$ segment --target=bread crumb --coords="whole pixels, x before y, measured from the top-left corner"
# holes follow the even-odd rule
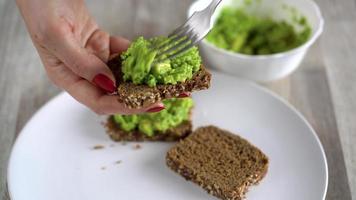
[[[102,169],[100,170],[106,170],[106,167],[104,166],[100,168]]]
[[[119,160],[114,163],[115,164],[121,164],[122,162],[123,161]]]
[[[96,145],[91,149],[96,150],[104,149],[106,147],[102,145]]]
[[[143,147],[139,144],[137,144],[132,147],[136,150],[137,150],[142,148]]]
[[[126,145],[126,141],[122,141],[121,143],[124,147]]]

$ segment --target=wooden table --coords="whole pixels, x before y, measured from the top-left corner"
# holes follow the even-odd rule
[[[284,79],[265,85],[286,99],[302,112],[317,132],[325,149],[329,166],[329,185],[327,199],[332,200],[348,200],[356,197],[356,129],[356,38],[356,0],[317,0],[327,21],[323,36],[310,51],[302,65],[294,74]],[[17,135],[24,125],[39,107],[61,91],[49,82],[39,60],[36,52],[29,38],[14,2],[10,0],[0,0],[0,126],[0,197],[6,198],[5,185],[7,160],[13,143]],[[192,0],[89,0],[87,4],[100,25],[111,34],[117,34],[132,39],[139,35],[152,36],[159,34],[165,34],[184,21],[187,8]]]

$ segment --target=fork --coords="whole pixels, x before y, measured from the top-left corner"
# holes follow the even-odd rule
[[[182,25],[176,29],[168,35],[168,39],[158,44],[154,45],[153,50],[157,50],[157,54],[153,63],[160,63],[167,59],[171,59],[182,54],[191,48],[199,42],[209,33],[212,28],[211,23],[211,18],[216,8],[222,0],[213,0],[204,10],[194,12],[192,16]]]

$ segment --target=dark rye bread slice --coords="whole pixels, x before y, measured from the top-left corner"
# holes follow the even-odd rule
[[[244,198],[249,186],[256,184],[264,177],[267,172],[268,166],[268,158],[257,148],[244,139],[227,131],[218,128],[213,126],[206,126],[198,129],[191,134],[168,151],[166,158],[167,165],[173,170],[181,175],[186,179],[194,182],[202,187],[209,193],[224,200],[240,200]]]
[[[164,99],[176,97],[185,92],[189,92],[207,89],[210,87],[211,74],[202,66],[200,70],[194,74],[192,79],[188,80],[183,83],[179,83],[174,85],[170,84],[164,85],[158,85],[155,87],[150,87],[146,85],[136,85],[130,82],[124,82],[122,73],[121,68],[121,60],[120,56],[116,55],[109,60],[108,65],[113,72],[116,79],[116,82],[119,102],[124,103],[126,107],[131,108],[140,108],[160,101]]]
[[[113,118],[114,117],[109,117],[106,124],[107,132],[111,139],[115,141],[176,141],[184,138],[189,135],[192,131],[192,124],[190,120],[184,121],[179,125],[173,128],[169,129],[163,133],[156,133],[154,136],[150,137],[144,134],[137,130],[131,132],[127,132],[121,129],[115,122]]]

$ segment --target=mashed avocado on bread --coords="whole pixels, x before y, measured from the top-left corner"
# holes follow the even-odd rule
[[[162,50],[153,50],[163,42],[169,43],[168,39],[163,37],[159,37],[147,40],[142,37],[138,37],[126,51],[120,55],[116,54],[111,56],[107,64],[115,76],[117,89],[116,91],[118,101],[123,104],[128,108],[137,109],[159,102],[166,99],[179,97],[183,93],[191,93],[197,91],[208,89],[210,87],[211,75],[207,69],[203,66],[197,47],[193,47],[172,59],[163,58],[160,54]],[[177,53],[175,50],[173,53]]]
[[[207,37],[207,41],[220,48],[239,53],[251,55],[262,55],[278,53],[290,50],[304,44],[309,38],[311,34],[311,29],[305,17],[300,17],[297,19],[293,19],[301,29],[300,31],[296,31],[295,27],[285,21],[276,21],[270,18],[262,18],[248,14],[241,8],[225,7],[218,17],[212,30]]]
[[[199,71],[201,64],[201,59],[197,47],[193,47],[186,52],[172,59],[166,59],[160,63],[154,63],[154,61],[159,52],[153,49],[152,47],[168,39],[164,37],[158,37],[147,40],[142,37],[140,37],[133,42],[126,52],[121,55],[123,77],[125,81],[130,81],[137,85],[144,84],[153,87],[159,84],[175,84],[183,82],[192,78],[195,72]]]
[[[193,105],[193,101],[191,98],[177,99],[167,99],[163,100],[164,106],[165,104],[165,109],[157,113],[148,113],[137,115],[114,115],[113,120],[119,125],[121,129],[127,132],[132,132],[130,131],[138,130],[142,133],[150,137],[157,133],[162,133],[169,129],[177,126],[186,120],[189,120],[190,115],[190,111]]]

